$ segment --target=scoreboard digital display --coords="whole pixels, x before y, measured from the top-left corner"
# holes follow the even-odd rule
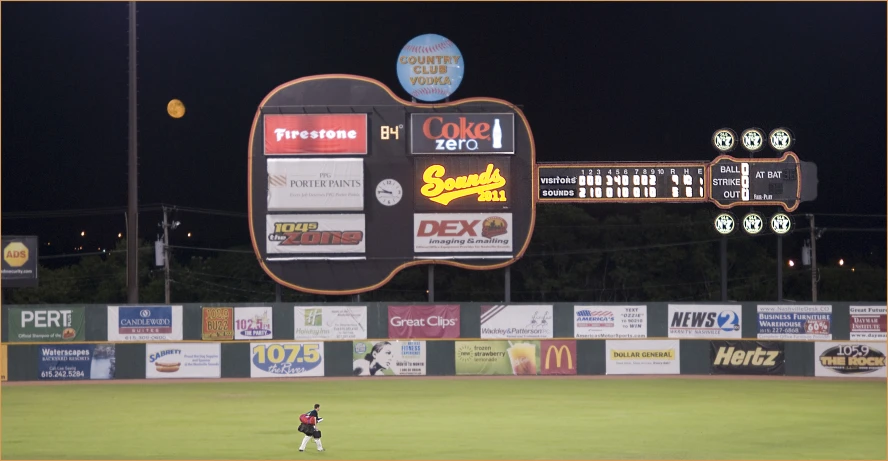
[[[779,205],[790,211],[798,207],[802,195],[799,157],[790,152],[779,158],[751,158],[747,159],[722,156],[715,159],[709,166],[710,186],[709,196],[714,203],[721,208],[729,208],[740,205]]]
[[[539,189],[538,200],[542,202],[706,202],[706,176],[707,164],[702,162],[682,163],[606,163],[539,165],[538,172]]]

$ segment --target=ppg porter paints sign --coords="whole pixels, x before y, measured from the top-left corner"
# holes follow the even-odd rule
[[[404,268],[424,264],[451,265],[462,269],[485,270],[505,268],[523,256],[532,234],[538,185],[534,173],[535,155],[532,135],[526,117],[514,103],[483,97],[427,105],[401,99],[380,82],[364,77],[348,75],[319,75],[291,81],[277,87],[261,103],[254,117],[248,153],[249,225],[255,253],[263,270],[275,281],[291,289],[317,294],[340,295],[368,292],[382,286]],[[462,57],[445,41],[413,45],[399,56],[410,84],[442,100],[459,80],[451,72],[462,65]]]

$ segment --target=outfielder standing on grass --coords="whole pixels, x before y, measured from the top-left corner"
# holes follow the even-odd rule
[[[323,451],[321,440],[321,431],[317,429],[316,425],[324,419],[319,417],[318,412],[320,405],[315,403],[313,410],[299,416],[300,424],[297,431],[306,434],[299,449],[300,453],[304,451],[310,439],[313,439],[317,445],[318,451]]]

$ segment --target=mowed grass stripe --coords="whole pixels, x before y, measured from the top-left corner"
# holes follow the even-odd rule
[[[523,459],[886,459],[886,382],[780,381],[672,379],[618,380],[399,380],[395,377],[348,381],[213,382],[189,384],[23,386],[4,387],[2,399],[2,458],[9,459],[262,459],[390,460]],[[318,453],[311,442],[305,454],[297,451],[302,436],[296,432],[297,416],[320,402],[325,453]]]

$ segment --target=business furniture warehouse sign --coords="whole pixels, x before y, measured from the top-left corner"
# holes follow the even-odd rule
[[[183,337],[182,305],[175,306],[108,306],[108,341],[181,341]]]
[[[321,377],[325,375],[324,342],[294,342],[290,343],[270,342],[250,343],[251,356],[250,360],[251,378],[264,377]]]
[[[314,254],[363,254],[366,248],[365,229],[365,216],[361,214],[276,214],[266,216],[266,226],[268,233],[266,240],[266,251],[269,257],[287,255]]]
[[[364,204],[364,176],[362,159],[268,159],[268,212],[341,211],[362,211]]]
[[[785,354],[783,342],[739,341],[710,341],[710,374],[766,375],[785,375]]]
[[[437,253],[441,254],[460,253],[507,253],[510,258],[513,249],[512,224],[512,213],[454,213],[440,214],[425,214],[414,214],[414,252],[419,253]]]
[[[741,305],[722,305],[668,304],[668,311],[669,325],[668,338],[685,338],[689,339],[702,338],[731,338],[738,339],[742,337],[741,325],[742,309]]]
[[[146,358],[145,365],[146,379],[169,378],[221,378],[221,343],[147,343],[145,350]]]
[[[627,306],[593,305],[574,305],[574,338],[611,338],[616,339],[647,338],[647,305]]]
[[[427,364],[426,359],[426,341],[399,341],[353,341],[353,375],[358,376],[422,376],[426,375]]]
[[[606,345],[606,375],[641,374],[680,374],[680,341],[674,340],[607,340]]]
[[[0,263],[2,267],[2,284],[4,288],[13,288],[34,287],[38,286],[38,254],[39,248],[37,236],[3,236],[1,248],[3,253]]]
[[[234,311],[235,324],[234,335],[234,340],[243,340],[272,339],[273,335],[272,307],[236,307]]]
[[[232,340],[234,337],[234,316],[232,307],[202,307],[202,320],[201,339],[213,341],[226,340]]]
[[[367,339],[367,306],[312,306],[306,307],[294,306],[294,340],[346,340]]]
[[[794,340],[831,340],[832,310],[832,305],[757,305],[757,339]]]
[[[480,311],[481,338],[553,338],[553,305],[482,305]]]
[[[115,375],[116,363],[115,344],[67,344],[65,345],[43,345],[38,348],[38,380],[92,380],[113,379]]]
[[[849,306],[850,320],[850,340],[867,340],[886,341],[886,317],[886,306],[853,306]]]
[[[9,332],[9,342],[58,342],[85,341],[85,307],[29,307],[27,308],[10,308],[8,320]]]
[[[814,368],[816,377],[865,378],[886,379],[886,346],[884,342],[814,342]]]
[[[458,341],[455,346],[455,369],[457,375],[575,375],[577,358],[576,341],[571,340],[545,341],[534,340],[520,341],[492,341]]]
[[[460,338],[460,305],[389,305],[388,310],[388,330],[389,338],[395,339],[426,338]]]

